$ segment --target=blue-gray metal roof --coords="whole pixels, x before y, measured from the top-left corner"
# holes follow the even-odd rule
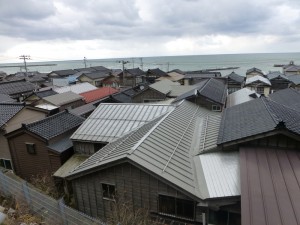
[[[84,118],[77,116],[66,111],[64,111],[48,117],[39,121],[24,125],[25,129],[47,140],[51,140],[50,139],[59,135],[67,132],[81,125],[84,120]]]
[[[194,162],[194,158],[203,148],[203,142],[211,142],[215,144],[209,144],[209,148],[216,145],[218,130],[213,128],[219,127],[220,119],[220,113],[210,111],[187,101],[184,101],[171,111],[145,124],[132,132],[125,135],[98,151],[73,171],[70,175],[80,174],[117,160],[124,159],[134,162],[192,194],[202,199],[208,197],[201,192],[197,178],[198,177]],[[204,130],[210,130],[210,133]]]
[[[94,111],[78,129],[74,133],[71,138],[74,140],[90,141],[103,142],[111,142],[125,134],[153,119],[165,114],[174,108],[174,106],[167,105],[145,104],[121,104],[112,103],[114,104],[105,103],[99,105]]]

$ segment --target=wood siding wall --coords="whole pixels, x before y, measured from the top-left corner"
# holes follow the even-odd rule
[[[95,143],[87,142],[83,142],[73,141],[73,146],[75,154],[76,153],[78,153],[86,155],[91,155],[95,153],[94,144]]]
[[[65,110],[66,109],[73,109],[80,106],[84,105],[86,103],[82,100],[78,100],[61,106],[60,105],[59,110],[60,112]]]
[[[171,196],[183,199],[192,200],[172,187],[166,184],[160,180],[132,165],[128,163],[124,163],[79,178],[72,181],[74,195],[78,209],[83,212],[94,217],[98,217],[105,220],[111,216],[111,206],[112,200],[103,199],[102,194],[102,183],[115,185],[118,196],[123,203],[126,202],[133,205],[134,209],[145,208],[154,213],[158,213],[158,198],[159,194]],[[202,217],[201,210],[196,206],[195,217],[195,221],[201,221]]]
[[[221,104],[213,102],[203,97],[199,96],[199,97],[188,100],[200,106],[207,108],[208,110],[212,110],[212,107],[213,105],[220,106],[222,112],[223,108],[223,106]]]
[[[144,100],[156,101],[154,100],[161,101],[165,100],[166,97],[165,94],[162,93],[157,91],[150,88],[148,88],[148,89],[140,93],[132,98],[132,99],[134,103],[142,103],[146,101]]]

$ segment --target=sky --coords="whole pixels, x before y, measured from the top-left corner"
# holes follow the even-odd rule
[[[252,53],[299,52],[300,46],[300,0],[253,0],[249,1],[239,0],[102,0],[0,0],[0,63],[13,62],[19,62],[19,55],[29,55],[33,61],[67,60],[88,58],[93,59],[158,56]]]

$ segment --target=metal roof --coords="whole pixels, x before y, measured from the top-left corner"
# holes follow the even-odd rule
[[[160,81],[154,83],[150,85],[149,86],[149,87],[158,91],[164,94],[168,94],[172,89],[172,86],[176,86],[176,87],[180,85],[178,82],[174,82],[167,79]]]
[[[0,103],[0,127],[2,127],[4,125],[13,117],[26,106],[22,103]]]
[[[289,80],[295,84],[295,85],[299,85],[300,83],[300,75],[298,74],[294,75],[292,75],[288,76]]]
[[[290,108],[266,98],[260,98],[255,100],[254,100],[231,107],[225,109],[223,113],[220,131],[219,130],[218,144],[224,143],[241,139],[252,136],[276,130],[278,126],[294,133],[300,134],[300,112]]]
[[[197,168],[200,182],[199,186],[204,189],[205,188],[203,195],[206,198],[216,198],[236,196],[240,196],[240,173],[239,154],[238,150],[233,152],[217,152],[202,154],[195,160],[199,160],[199,164],[197,164]]]
[[[84,171],[86,172],[90,170],[120,159],[127,159],[134,162],[192,194],[200,198],[205,198],[201,191],[197,178],[197,172],[195,168],[193,157],[198,154],[203,145],[202,141],[208,141],[214,137],[216,142],[218,130],[217,128],[211,136],[206,133],[206,138],[200,138],[207,127],[213,127],[206,125],[212,121],[216,121],[212,117],[220,118],[220,113],[213,112],[186,101],[184,101],[166,114],[160,116],[109,144],[97,152],[75,169],[70,175],[78,174]],[[211,116],[211,120],[206,119]]]
[[[65,137],[61,139],[60,139],[53,143],[47,146],[49,148],[52,150],[57,152],[58,153],[62,153],[72,147],[73,145],[72,141],[70,140],[70,136],[72,135],[69,135]]]
[[[75,108],[70,110],[70,112],[76,115],[81,116],[87,113],[93,112],[96,108],[96,106],[94,104],[96,103],[92,102],[87,104],[86,104]]]
[[[104,142],[111,142],[120,137],[125,133],[129,132],[138,127],[153,119],[158,117],[168,112],[174,108],[174,106],[167,105],[147,104],[121,104],[112,103],[114,104],[105,103],[99,105],[94,111],[78,129],[74,133],[70,139],[77,140],[87,141]]]
[[[239,90],[232,93],[227,96],[226,107],[228,108],[233,106],[236,105],[249,101],[253,100],[261,96],[258,94],[253,90],[251,90],[247,88],[243,88]]]
[[[300,156],[299,151],[267,148],[240,148],[241,180],[241,202],[242,224],[245,225],[272,225],[276,224],[285,225],[295,225],[299,224],[300,218],[300,186],[299,182],[300,172]]]
[[[265,84],[271,86],[271,85],[270,81],[266,78],[259,75],[257,75],[246,79],[245,84],[246,85],[248,85],[256,82],[260,82]]]
[[[56,106],[60,106],[76,101],[83,99],[83,97],[81,95],[74,93],[70,91],[68,92],[66,92],[58,94],[45,97],[42,99]]]
[[[63,87],[59,88],[54,88],[54,92],[55,91],[58,93],[72,92],[78,94],[89,91],[97,89],[98,88],[89,83],[85,82],[84,83],[80,83],[73,85]]]
[[[117,89],[110,87],[102,87],[100,88],[86,92],[81,93],[80,95],[83,96],[84,99],[86,103],[89,103],[106,97],[113,94],[117,93],[118,91]]]
[[[177,97],[194,89],[198,86],[196,85],[181,85],[179,86],[171,86],[171,91],[168,95],[168,96]]]
[[[29,131],[47,140],[51,140],[50,139],[59,135],[67,132],[81,125],[84,120],[84,118],[78,116],[70,113],[66,111],[63,111],[63,112],[55,114],[52,116],[47,117],[44,119],[28,124],[24,124],[24,128]]]

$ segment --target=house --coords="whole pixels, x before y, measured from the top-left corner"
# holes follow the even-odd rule
[[[269,95],[269,98],[274,101],[278,103],[293,109],[299,111],[300,111],[300,101],[299,103],[300,96],[300,92],[292,88],[285,88],[287,89],[280,90]]]
[[[177,97],[173,102],[178,102],[184,99],[185,99],[213,111],[222,111],[225,105],[226,98],[227,92],[227,87],[226,80],[222,79],[211,78],[209,79],[204,79],[196,85],[195,84],[196,87],[189,91]]]
[[[110,104],[100,104],[79,128],[74,133],[71,138],[73,142],[75,152],[87,155],[92,155],[101,148],[125,134],[135,129],[145,123],[168,113],[175,106],[166,105],[144,104]]]
[[[105,220],[111,215],[110,205],[112,201],[121,199],[121,202],[126,201],[129,205],[133,205],[133,209],[144,208],[148,209],[152,216],[163,218],[164,223],[173,224],[207,224],[209,218],[210,208],[219,208],[223,206],[238,205],[240,193],[236,176],[236,171],[238,167],[238,159],[237,154],[212,154],[207,157],[202,157],[199,153],[215,149],[221,117],[219,113],[208,110],[187,101],[183,101],[166,114],[156,117],[122,136],[98,151],[77,167],[66,177],[72,184],[77,207],[81,211],[95,217]],[[234,218],[234,214],[228,208],[225,212]],[[206,165],[212,164],[214,161],[214,166],[210,168]],[[215,178],[213,183],[211,177]]]
[[[240,165],[241,208],[242,224],[250,225],[285,224],[298,224],[297,219],[300,215],[298,198],[300,195],[300,189],[298,181],[298,171],[300,163],[299,159],[300,133],[300,112],[294,109],[267,98],[263,97],[258,99],[241,104],[225,109],[223,116],[219,133],[218,144],[224,152],[237,151],[239,155]],[[274,93],[277,99],[281,96],[285,96],[287,92],[291,92],[293,90],[283,90]]]
[[[146,88],[147,88],[147,85],[138,85],[134,87],[129,87],[121,89],[121,91],[117,93],[110,96],[110,98],[112,102],[123,103],[132,103],[133,101],[133,96],[134,96],[141,92]]]
[[[85,102],[86,103],[90,103],[95,101],[98,100],[102,99],[118,92],[118,90],[110,87],[102,87],[100,88],[86,92],[84,92],[80,94],[83,98]]]
[[[100,87],[103,86],[102,83],[103,80],[108,77],[111,76],[111,72],[110,70],[106,71],[107,70],[101,70],[103,71],[98,71],[86,73],[84,73],[78,77],[78,80],[81,82],[87,82],[91,84],[96,87]]]
[[[300,75],[289,75],[288,77],[291,82],[290,86],[297,90],[300,90]]]
[[[263,72],[261,72],[263,71],[257,68],[254,67],[249,69],[246,71],[246,79],[256,76],[260,76],[264,77],[265,76]]]
[[[35,91],[30,95],[26,98],[24,99],[24,103],[25,101],[27,105],[28,104],[34,106],[36,105],[36,103],[43,99],[45,97],[47,97],[53,95],[58,94],[58,93],[51,89],[47,90],[39,91]]]
[[[72,92],[78,94],[89,91],[97,89],[95,86],[87,82],[83,82],[85,83],[80,83],[68,86],[66,86],[58,88],[54,88],[53,90],[58,93]]]
[[[20,102],[21,101],[32,93],[38,88],[37,86],[23,79],[23,80],[10,81],[4,82],[0,82],[0,94],[4,94],[8,95],[12,98],[15,99]]]
[[[142,103],[163,101],[166,100],[167,96],[170,92],[172,88],[172,86],[179,86],[180,84],[176,82],[172,82],[172,81],[166,79],[166,80],[159,81],[148,86],[138,93],[132,96],[132,101],[136,103]]]
[[[226,108],[231,107],[235,105],[236,105],[249,101],[253,100],[260,97],[259,93],[258,95],[254,90],[251,90],[247,88],[243,88],[239,90],[232,93],[227,96],[226,103]]]
[[[295,75],[299,75],[300,73],[300,67],[299,65],[295,65],[293,61],[292,61],[287,65],[283,66],[283,72],[286,76]]]
[[[138,68],[134,68],[132,69],[125,69],[121,75],[120,73],[120,83],[124,86],[129,86],[134,87],[145,82],[145,78],[146,74],[145,72]]]
[[[174,82],[178,82],[182,84],[183,84],[183,80],[185,76],[182,74],[175,72],[169,72],[168,71],[167,76],[163,76],[156,79],[156,81],[159,81],[167,79]]]
[[[148,69],[147,73],[146,74],[146,78],[147,82],[152,83],[154,83],[156,79],[163,77],[167,77],[168,75],[167,73],[163,71],[158,68],[154,69]]]
[[[43,119],[47,116],[47,112],[43,110],[32,107],[26,106],[22,103],[0,103],[0,116],[1,114],[0,125],[0,166],[10,170],[14,168],[12,161],[8,143],[5,134],[6,134],[20,128],[22,125],[22,123],[28,123],[39,120]]]
[[[78,94],[72,93],[74,92],[68,91],[70,92],[66,92],[58,94],[45,97],[41,100],[39,102],[37,106],[35,107],[46,108],[48,107],[48,104],[51,109],[51,106],[55,108],[59,108],[59,111],[63,111],[66,109],[70,109],[78,107],[85,104],[85,103],[82,96]]]
[[[292,82],[289,79],[289,77],[283,74],[278,71],[273,71],[275,72],[270,72],[266,75],[267,77],[271,83],[271,92],[274,92],[283,89],[288,88]]]
[[[10,148],[15,172],[18,176],[28,180],[34,175],[43,174],[46,172],[53,173],[73,154],[72,143],[69,139],[71,135],[84,120],[84,118],[77,116],[65,111],[32,123],[25,124],[20,128],[10,133],[6,134]]]
[[[227,76],[228,82],[227,80],[228,88],[228,94],[230,94],[241,89],[243,86],[245,79],[245,77],[239,75],[234,72],[232,72]]]
[[[264,94],[262,95],[268,96],[270,92],[271,88],[271,82],[266,78],[262,76],[258,75],[254,76],[252,76],[246,79],[244,87],[246,87],[250,89],[250,90],[254,90],[257,93],[261,95]]]
[[[72,69],[69,69],[65,70],[58,70],[50,72],[47,76],[51,79],[54,78],[63,78],[71,76],[72,76],[78,71],[76,71]]]
[[[201,71],[189,71],[185,73],[184,81],[184,85],[192,85],[196,84],[200,82],[204,79],[212,78],[216,78],[221,77],[221,73],[219,72]]]

